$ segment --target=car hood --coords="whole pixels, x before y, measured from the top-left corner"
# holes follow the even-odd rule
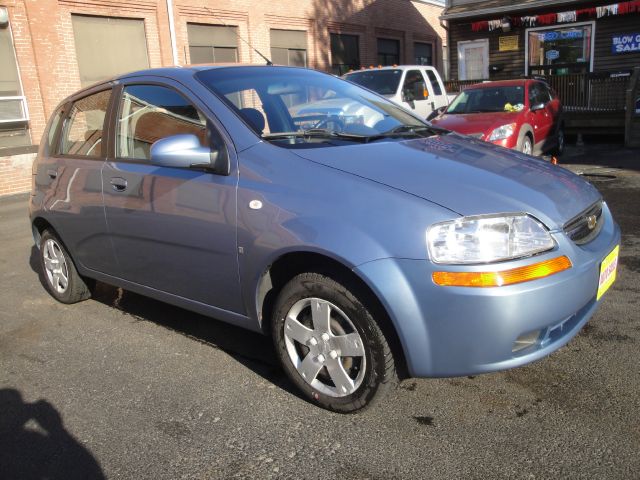
[[[493,129],[502,125],[516,122],[519,112],[497,112],[493,113],[454,114],[446,114],[432,121],[434,125],[467,135],[482,133],[488,135]]]
[[[461,215],[474,215],[509,212],[527,212],[546,224],[549,229],[556,230],[601,198],[599,192],[590,184],[571,172],[547,162],[477,140],[452,133],[404,141],[380,141],[367,144],[290,150],[300,157],[389,186],[420,197],[449,209]]]

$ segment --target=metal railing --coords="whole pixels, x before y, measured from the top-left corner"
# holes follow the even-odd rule
[[[603,72],[561,75],[541,77],[535,77],[545,80],[557,93],[566,111],[623,111],[625,107],[625,93],[631,76],[625,72],[621,73]],[[483,80],[453,80],[445,82],[446,91],[451,94],[458,93],[470,85],[483,82]]]

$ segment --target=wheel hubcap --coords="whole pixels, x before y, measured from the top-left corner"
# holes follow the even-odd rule
[[[48,239],[43,246],[43,255],[45,271],[48,281],[55,291],[59,293],[64,293],[68,286],[68,270],[66,260],[59,244],[54,239]]]
[[[320,393],[335,397],[343,397],[356,391],[362,383],[366,367],[366,358],[362,339],[348,317],[334,304],[318,298],[308,298],[296,302],[289,311],[285,320],[284,331],[285,343],[290,360],[303,379]]]
[[[523,153],[530,155],[532,151],[532,147],[530,142],[526,141],[525,142],[523,148]]]

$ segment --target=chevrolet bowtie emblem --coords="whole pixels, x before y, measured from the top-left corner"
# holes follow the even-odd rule
[[[596,215],[591,215],[587,217],[587,225],[589,229],[589,230],[593,230],[596,226],[597,222],[597,218]]]

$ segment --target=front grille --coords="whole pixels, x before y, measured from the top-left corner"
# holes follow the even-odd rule
[[[595,238],[601,230],[604,220],[603,216],[602,201],[599,201],[588,209],[572,219],[564,225],[563,230],[572,241],[579,245],[586,244]]]

